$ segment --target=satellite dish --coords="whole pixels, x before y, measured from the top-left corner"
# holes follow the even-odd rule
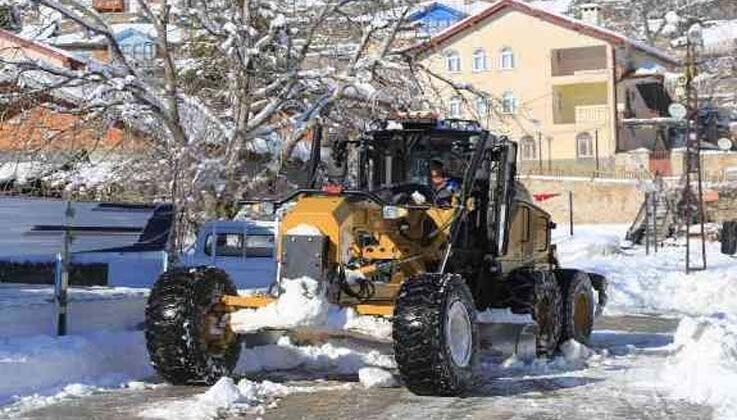
[[[718,146],[720,150],[727,151],[731,150],[733,145],[732,141],[730,139],[726,138],[719,138],[717,142],[717,146]]]
[[[683,120],[686,116],[688,111],[684,105],[676,102],[670,104],[668,108],[668,112],[671,117],[677,120]]]

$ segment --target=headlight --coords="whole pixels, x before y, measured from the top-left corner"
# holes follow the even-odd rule
[[[408,214],[408,210],[406,208],[395,206],[384,206],[382,210],[383,218],[387,220],[395,220],[404,217]]]

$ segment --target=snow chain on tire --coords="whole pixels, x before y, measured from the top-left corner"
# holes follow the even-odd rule
[[[462,277],[454,274],[423,274],[404,281],[397,297],[394,311],[393,328],[394,354],[402,380],[409,390],[420,395],[439,395],[452,396],[461,394],[473,383],[473,373],[478,351],[478,332],[476,322],[476,311],[471,293]],[[449,314],[453,313],[458,316],[460,310],[462,324],[468,323],[469,332],[460,334],[466,338],[470,333],[470,341],[466,340],[468,353],[461,364],[456,363],[454,356],[459,354],[450,346],[454,345],[463,347],[465,343],[449,343],[446,328],[452,329]]]
[[[240,353],[240,341],[234,334],[220,346],[214,350],[204,339],[208,333],[202,319],[207,316],[213,305],[224,295],[237,295],[237,290],[225,272],[215,268],[199,267],[188,269],[179,269],[164,273],[155,284],[149,296],[146,311],[145,333],[149,355],[153,366],[164,379],[173,384],[192,384],[199,383],[212,384],[222,377],[230,374],[235,367]]]
[[[574,339],[579,342],[584,344],[588,344],[592,332],[595,313],[595,299],[592,284],[589,275],[584,272],[577,270],[568,270],[564,269],[555,271],[562,293],[562,329],[560,342],[562,343],[570,339]]]
[[[538,323],[538,330],[536,346],[538,356],[552,356],[557,349],[561,332],[561,293],[553,274],[545,271],[521,271],[511,275],[507,285],[508,295],[506,303],[513,313],[524,314],[531,314],[533,319]]]

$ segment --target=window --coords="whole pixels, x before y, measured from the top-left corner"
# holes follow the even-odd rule
[[[520,140],[521,156],[522,160],[538,160],[537,148],[537,144],[532,136],[525,136]]]
[[[477,97],[476,100],[476,110],[480,118],[488,115],[489,113],[488,100],[484,97]]]
[[[459,117],[461,114],[461,101],[459,97],[454,97],[450,99],[449,104],[449,116],[452,117]]]
[[[594,153],[593,140],[591,135],[587,132],[582,132],[584,133],[579,133],[576,137],[576,142],[577,158],[589,158],[594,157]]]
[[[155,45],[151,42],[143,42],[139,43],[121,44],[121,51],[127,58],[140,64],[150,64],[155,58],[156,52]]]
[[[448,72],[453,72],[453,73],[461,71],[461,59],[458,53],[454,51],[446,52],[446,68]]]
[[[516,66],[516,59],[514,53],[511,48],[506,47],[501,50],[500,57],[500,68],[506,70],[514,69]]]
[[[517,111],[517,105],[518,107],[517,99],[512,92],[507,91],[503,96],[502,101],[502,112],[506,114],[515,114]]]
[[[221,256],[244,256],[243,241],[243,234],[217,234],[216,255]],[[211,234],[206,238],[205,253],[208,255],[212,255],[212,241],[213,235]]]
[[[473,71],[476,72],[486,71],[488,69],[487,56],[485,50],[481,49],[476,49],[473,55]]]
[[[245,250],[244,247],[243,234],[237,233],[222,233],[217,234],[216,255],[220,257],[257,257],[272,256],[274,247],[274,236],[271,234],[254,234],[256,235],[247,234],[245,242]],[[204,251],[206,255],[212,256],[212,241],[213,235],[209,234],[207,237]]]

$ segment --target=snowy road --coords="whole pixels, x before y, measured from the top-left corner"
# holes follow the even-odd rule
[[[374,419],[390,418],[413,419],[445,418],[492,419],[600,419],[617,418],[640,419],[711,419],[711,408],[668,398],[658,389],[657,373],[665,362],[667,353],[664,347],[671,343],[678,320],[670,318],[621,316],[600,319],[591,345],[598,354],[584,362],[553,362],[504,368],[488,365],[481,371],[478,391],[466,398],[439,398],[415,396],[403,388],[379,388],[365,389],[350,375],[340,380],[328,376],[316,382],[314,372],[301,377],[299,373],[268,374],[258,379],[267,379],[301,389],[265,406],[229,411],[223,418],[249,418],[257,415],[266,419],[340,419],[351,418]],[[20,414],[20,419],[67,419],[90,418],[121,419],[135,418],[152,407],[186,402],[207,389],[198,387],[177,387],[165,385],[147,389],[108,391],[81,398],[67,398],[58,403]]]

